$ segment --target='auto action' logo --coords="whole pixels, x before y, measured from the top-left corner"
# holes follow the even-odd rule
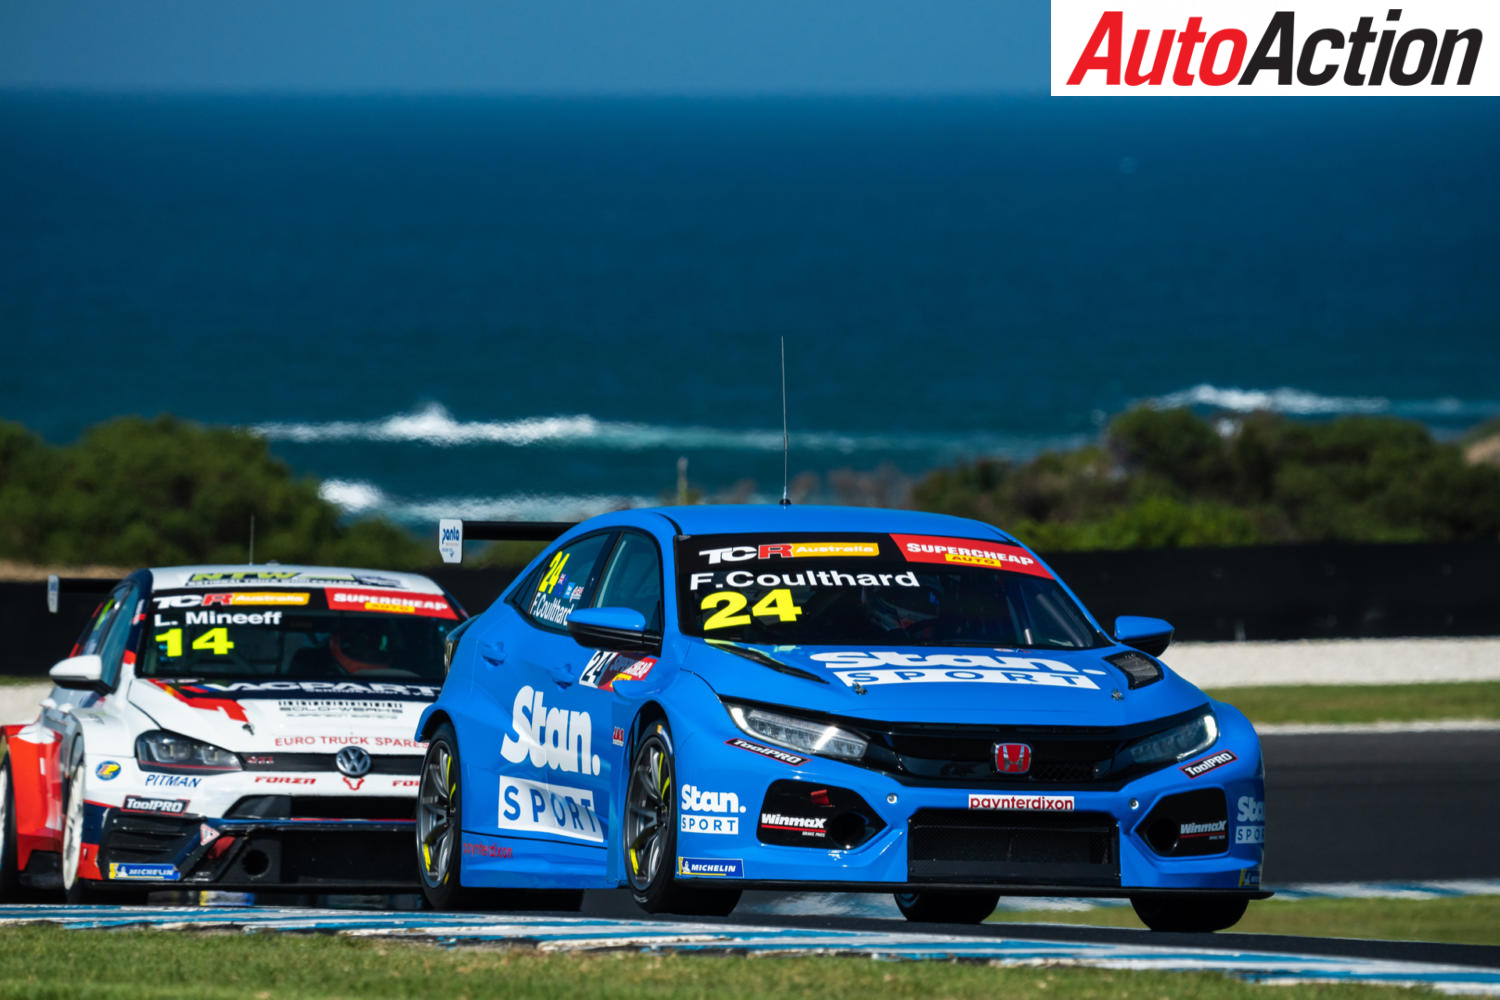
[[[1359,0],[1318,0],[1297,10],[1265,0],[1220,0],[1208,5],[1186,0],[1147,0],[1107,6],[1089,0],[1052,0],[1052,95],[1337,94],[1420,92],[1427,95],[1500,95],[1500,76],[1480,59],[1485,30],[1500,28],[1500,6],[1436,0],[1405,8],[1374,7]]]

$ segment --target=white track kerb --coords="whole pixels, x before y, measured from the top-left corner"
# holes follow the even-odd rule
[[[1425,985],[1444,992],[1500,996],[1500,970],[1420,963],[1259,952],[951,936],[918,933],[850,931],[744,925],[501,914],[448,914],[340,911],[278,908],[176,908],[0,906],[0,926],[28,923],[56,923],[73,930],[137,927],[331,933],[365,937],[396,937],[446,944],[471,943],[530,945],[549,952],[626,948],[759,954],[841,954],[905,960],[971,960],[1013,965],[1064,964],[1121,970],[1218,971],[1261,982],[1280,983],[1327,981],[1396,985]]]

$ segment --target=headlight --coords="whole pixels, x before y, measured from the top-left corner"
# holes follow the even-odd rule
[[[735,705],[727,705],[728,710],[736,725],[748,734],[762,740],[807,754],[855,760],[863,757],[868,741],[857,734],[836,726],[809,719]]]
[[[140,735],[136,742],[136,757],[141,770],[202,773],[236,771],[243,769],[237,754],[216,746],[165,731],[154,731]]]
[[[1158,733],[1139,739],[1126,748],[1125,753],[1138,764],[1171,763],[1196,754],[1212,745],[1218,739],[1217,721],[1211,712],[1206,711],[1203,715]]]

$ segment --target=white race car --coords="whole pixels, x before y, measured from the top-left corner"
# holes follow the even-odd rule
[[[0,729],[4,753],[0,771],[0,900],[62,889],[69,900],[83,900],[98,890],[197,888],[318,892],[411,889],[418,881],[412,853],[414,803],[424,746],[413,739],[418,717],[442,686],[448,637],[466,617],[460,605],[431,580],[414,574],[325,567],[257,565],[173,567],[137,571],[109,589],[69,657],[50,670],[55,687],[34,723]]]

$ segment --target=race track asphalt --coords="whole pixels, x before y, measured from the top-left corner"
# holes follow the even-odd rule
[[[1267,780],[1267,851],[1263,881],[1270,886],[1280,883],[1492,878],[1500,872],[1500,730],[1380,734],[1276,735],[1263,738]]]
[[[1402,880],[1489,879],[1500,877],[1500,730],[1270,735],[1263,738],[1267,777],[1267,853],[1264,884],[1347,882],[1372,883]],[[584,912],[617,917],[639,914],[626,892],[588,892]],[[753,893],[746,896],[760,913],[775,909],[776,893]],[[816,919],[816,905],[807,915]]]

